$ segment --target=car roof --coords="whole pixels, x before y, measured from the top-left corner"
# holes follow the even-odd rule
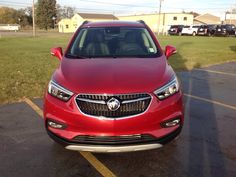
[[[86,27],[117,27],[121,26],[122,28],[122,26],[135,27],[145,27],[145,23],[144,22],[134,21],[123,21],[116,20],[112,21],[107,21],[91,22],[86,22],[81,26]]]

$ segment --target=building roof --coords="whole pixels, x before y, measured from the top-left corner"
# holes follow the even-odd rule
[[[205,14],[201,15],[200,15],[194,18],[194,20],[200,22],[204,24],[220,24],[221,22],[220,17],[218,17],[208,13]]]
[[[159,15],[159,13],[141,13],[139,14],[132,14],[126,15],[128,14],[124,15],[118,15],[116,16],[123,17],[138,16],[142,16],[155,15]],[[186,13],[176,12],[177,13],[173,12],[169,12],[165,13],[161,13],[161,15],[166,14],[164,15],[169,14],[181,14],[192,15],[194,15],[190,13]]]
[[[118,18],[112,14],[100,14],[86,13],[78,13],[78,16],[79,14],[82,18],[87,19],[105,19],[118,20]]]

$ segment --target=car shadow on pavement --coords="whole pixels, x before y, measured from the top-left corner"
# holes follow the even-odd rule
[[[192,44],[192,42],[184,42],[180,44],[177,49],[177,52],[174,56],[169,59],[168,60],[168,61],[172,66],[174,70],[178,69],[179,70],[188,70],[188,68],[186,66],[187,59],[183,58],[179,52],[178,51],[181,51],[184,47]]]
[[[187,139],[186,145],[188,145],[188,160],[186,159],[188,176],[194,176],[201,177],[205,176],[212,177],[223,177],[227,175],[224,158],[220,145],[219,134],[219,127],[215,110],[214,104],[194,99],[186,96],[185,116],[186,120],[185,125],[187,131],[183,132]],[[194,95],[205,98],[212,100],[210,82],[210,77],[208,73],[195,70],[193,70],[187,73],[188,79],[184,81],[185,85],[184,92],[190,95]],[[196,64],[193,68],[201,68],[200,64]]]

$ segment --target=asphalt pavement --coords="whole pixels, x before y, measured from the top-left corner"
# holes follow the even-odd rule
[[[236,131],[235,127],[236,123],[236,61],[224,64],[178,73],[185,93],[185,124],[179,138],[159,149],[147,151],[126,153],[100,154],[93,154],[98,160],[113,172],[116,176],[123,177],[211,177],[236,177]],[[4,105],[0,105],[0,177],[46,177],[85,177],[102,176],[90,161],[89,162],[77,152],[67,150],[52,141],[45,132],[42,118],[25,102]],[[41,109],[43,104],[41,99],[34,99],[33,102]]]

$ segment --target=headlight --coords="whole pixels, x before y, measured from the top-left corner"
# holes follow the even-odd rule
[[[73,94],[74,93],[70,91],[57,84],[55,81],[51,80],[49,83],[48,88],[48,93],[53,96],[63,101],[68,101],[71,97]]]
[[[155,95],[161,100],[162,100],[178,92],[179,90],[179,84],[178,80],[176,76],[174,76],[170,81],[170,82],[165,85],[164,86],[160,88],[155,91],[154,92]]]

